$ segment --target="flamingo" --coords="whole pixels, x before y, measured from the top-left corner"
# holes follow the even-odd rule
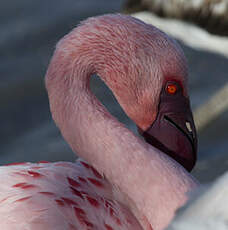
[[[42,230],[48,229],[63,230],[90,230],[94,229],[105,230],[129,229],[134,230],[160,230],[165,228],[173,217],[177,208],[183,205],[188,198],[186,193],[197,187],[199,183],[187,172],[195,165],[197,138],[189,102],[187,87],[187,64],[182,50],[174,40],[156,28],[130,16],[117,14],[88,18],[62,39],[58,43],[46,74],[45,81],[48,93],[52,115],[64,138],[80,158],[74,163],[64,162],[15,163],[0,167],[0,207],[1,229],[8,230]],[[89,77],[95,73],[99,75],[112,91],[125,112],[136,124],[145,140],[135,135],[109,113],[89,89]]]

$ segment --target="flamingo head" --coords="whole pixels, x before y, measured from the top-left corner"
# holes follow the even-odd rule
[[[189,99],[187,86],[188,74],[186,59],[179,45],[174,40],[152,26],[144,27],[153,30],[150,38],[153,42],[153,46],[148,39],[148,32],[142,33],[138,37],[144,45],[142,48],[145,54],[141,66],[145,70],[136,72],[141,76],[135,81],[137,96],[136,105],[131,108],[127,105],[126,111],[130,111],[130,116],[137,124],[139,133],[142,135],[146,142],[159,149],[181,164],[186,170],[191,171],[196,163],[197,149],[197,136]],[[142,84],[142,78],[145,82]]]
[[[108,74],[111,79],[107,84],[112,89],[120,104],[128,115],[136,124],[140,133],[148,143],[159,149],[181,164],[186,170],[191,171],[194,166],[196,161],[197,143],[197,136],[188,95],[187,82],[188,77],[187,62],[182,50],[175,40],[151,25],[148,25],[136,19],[133,19],[127,16],[112,17],[112,21],[116,23],[112,28],[112,44],[115,48],[108,52],[113,52],[111,56],[116,56],[115,62],[116,66],[110,71],[105,66],[102,70]],[[118,76],[118,83],[114,80]],[[119,71],[112,71],[117,68]]]

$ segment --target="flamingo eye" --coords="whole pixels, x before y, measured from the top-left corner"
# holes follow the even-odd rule
[[[174,95],[177,91],[178,90],[177,85],[173,84],[168,84],[166,87],[166,92],[169,94]]]

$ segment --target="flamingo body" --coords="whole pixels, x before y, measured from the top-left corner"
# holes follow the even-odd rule
[[[25,163],[2,167],[0,169],[0,179],[1,183],[0,204],[1,228],[5,230],[21,229],[25,230],[30,229],[34,230],[49,229],[74,230],[78,229],[83,230],[99,229],[99,230],[130,229],[142,229],[136,219],[129,210],[120,203],[115,200],[115,192],[110,184],[91,166],[82,160],[79,160],[75,163],[66,162],[46,163]]]

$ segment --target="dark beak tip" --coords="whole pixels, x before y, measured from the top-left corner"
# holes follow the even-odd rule
[[[197,150],[197,139],[196,132],[193,119],[189,122],[191,126],[191,131],[185,125],[186,118],[180,116],[179,119],[174,119],[174,122],[171,118],[168,122],[164,119],[163,120],[155,121],[151,127],[147,130],[143,132],[139,127],[138,129],[139,133],[143,136],[146,142],[157,148],[175,160],[180,164],[188,171],[190,172],[193,168],[196,162]]]

